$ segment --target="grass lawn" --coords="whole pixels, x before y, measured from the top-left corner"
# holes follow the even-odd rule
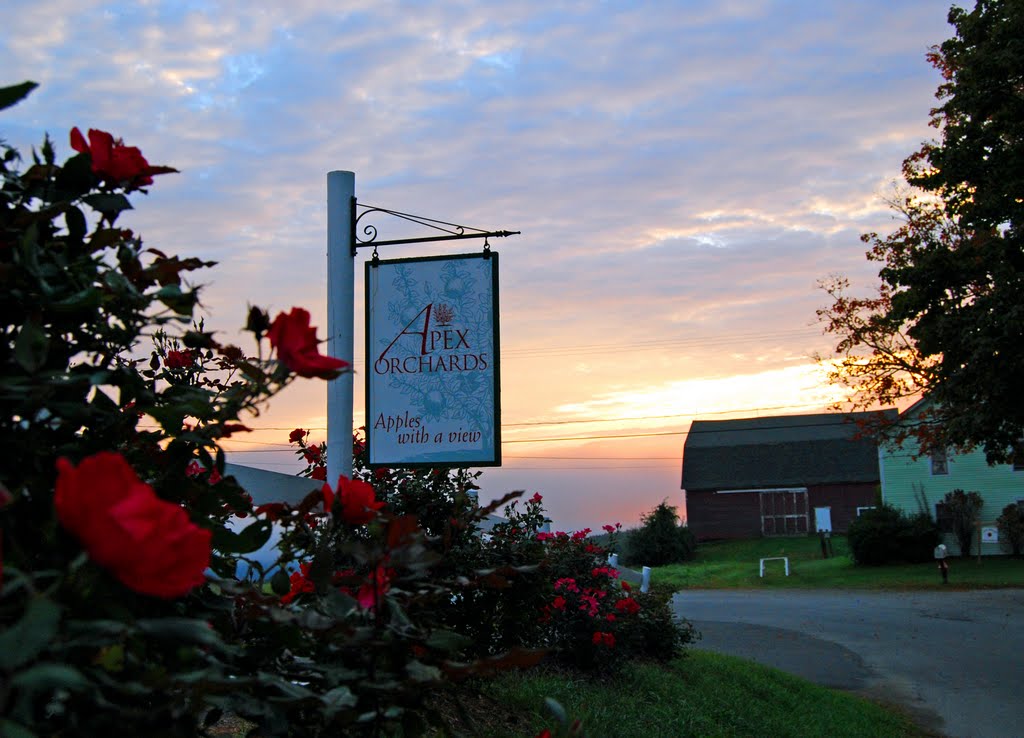
[[[821,687],[773,669],[732,657],[705,652],[693,651],[665,666],[650,664],[630,664],[614,679],[602,683],[567,673],[541,670],[503,675],[482,685],[484,695],[502,708],[514,710],[526,721],[510,729],[495,713],[485,714],[468,732],[473,735],[504,738],[532,736],[547,726],[554,732],[557,723],[545,706],[545,697],[555,698],[566,710],[570,720],[581,719],[588,738],[648,738],[700,736],[749,736],[798,737],[929,736],[905,716],[855,696]]]
[[[849,555],[846,537],[832,536],[834,558],[822,559],[819,538],[814,537],[770,538],[703,543],[698,546],[696,558],[692,562],[655,568],[652,572],[652,583],[676,589],[697,588],[817,588],[895,589],[905,590],[1024,587],[1024,560],[1007,557],[982,557],[980,565],[976,559],[950,558],[949,585],[943,585],[935,563],[890,565],[878,567],[856,566]],[[759,577],[759,558],[788,555],[791,576],[785,577],[783,561],[767,562],[764,579]]]

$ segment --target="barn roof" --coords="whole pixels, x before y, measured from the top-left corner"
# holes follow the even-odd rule
[[[781,416],[728,420],[697,420],[692,423],[684,448],[682,488],[690,491],[712,489],[748,489],[846,483],[877,482],[879,478],[877,444],[863,430],[883,417],[895,418],[895,410],[882,411]]]

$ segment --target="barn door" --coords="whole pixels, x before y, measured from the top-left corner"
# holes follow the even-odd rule
[[[760,493],[762,528],[763,536],[805,535],[809,530],[807,494],[807,490],[767,490]]]

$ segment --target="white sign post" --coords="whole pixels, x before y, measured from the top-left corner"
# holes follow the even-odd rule
[[[497,466],[501,464],[498,305],[498,253],[487,250],[482,253],[366,262],[366,430],[369,465],[404,467],[454,466]]]
[[[354,350],[354,269],[355,255],[352,233],[352,226],[355,174],[348,171],[331,171],[327,177],[328,207],[328,354],[352,363]],[[346,372],[328,383],[328,400],[327,469],[328,479],[333,486],[340,475],[352,477],[353,388],[353,372]]]

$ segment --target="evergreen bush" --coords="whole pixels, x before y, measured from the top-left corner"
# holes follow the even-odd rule
[[[688,527],[680,524],[676,507],[669,505],[664,501],[642,517],[641,527],[630,532],[627,546],[626,559],[635,566],[658,566],[682,562],[692,559],[696,551],[696,539]]]

